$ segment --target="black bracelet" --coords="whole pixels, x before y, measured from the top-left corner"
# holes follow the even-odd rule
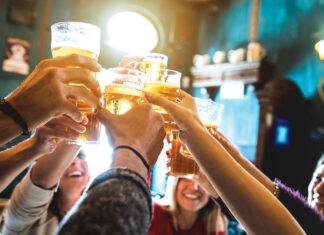
[[[28,131],[28,127],[25,121],[24,120],[15,109],[11,106],[9,102],[4,99],[0,101],[0,110],[2,111],[13,119],[21,128],[23,132],[23,135],[30,135],[30,132]]]
[[[133,148],[129,146],[125,145],[118,145],[120,146],[116,146],[113,150],[112,154],[114,154],[115,151],[119,149],[123,148],[131,150],[134,154],[138,156],[139,158],[143,163],[147,169],[149,175],[150,171],[150,167],[149,165],[141,154]]]

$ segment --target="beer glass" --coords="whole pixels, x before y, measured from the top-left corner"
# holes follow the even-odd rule
[[[136,69],[142,71],[140,72],[146,73],[147,70],[153,70],[153,71],[167,68],[168,58],[166,55],[157,53],[149,53],[143,56],[144,59],[142,61],[138,62],[133,62],[129,65],[132,67]]]
[[[72,54],[79,54],[93,59],[98,61],[98,57],[100,52],[100,30],[97,26],[86,23],[80,22],[62,22],[51,25],[51,47],[53,59],[59,56],[64,56]],[[100,129],[100,124],[98,120],[94,114],[94,109],[88,104],[81,100],[70,99],[71,102],[77,106],[80,112],[88,118],[88,122],[86,126],[86,132],[78,135],[78,139],[75,143],[79,144],[86,143],[98,143],[99,139]],[[79,84],[71,83],[70,85],[84,86],[83,84]]]
[[[140,71],[132,69],[117,67],[118,68],[103,69],[99,74],[98,72],[100,86],[104,89],[104,105],[112,114],[116,114],[118,115],[123,114],[130,110],[130,109],[143,102],[144,96],[143,74]]]
[[[199,166],[191,155],[186,146],[181,143],[178,137],[180,131],[173,130],[171,134],[171,147],[169,163],[170,169],[169,175],[184,176],[188,177],[196,175],[199,173]],[[208,129],[213,129],[215,132],[221,121],[222,113],[223,109],[223,105],[206,99],[195,98],[196,105],[199,116],[204,125]]]
[[[154,93],[162,96],[167,99],[171,101],[176,102],[180,99],[180,89],[181,73],[177,71],[173,70],[165,69],[157,69],[155,70],[151,69],[147,69],[144,75],[144,91]],[[154,109],[159,112],[164,116],[165,122],[165,129],[167,130],[174,129],[178,129],[175,123],[164,109],[157,105],[153,105]]]

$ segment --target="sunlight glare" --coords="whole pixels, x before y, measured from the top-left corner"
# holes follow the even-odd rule
[[[138,53],[146,53],[151,51],[155,48],[158,43],[158,33],[155,27],[149,19],[138,13],[129,11],[125,11],[117,13],[110,18],[107,24],[108,34],[109,39],[108,44],[113,46],[126,52],[135,54]]]

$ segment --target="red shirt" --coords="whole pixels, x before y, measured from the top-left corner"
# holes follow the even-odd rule
[[[205,219],[203,218],[199,218],[194,225],[190,230],[180,230],[176,231],[173,224],[172,217],[167,211],[163,209],[163,207],[155,203],[154,206],[153,211],[153,215],[151,225],[149,230],[148,235],[225,235],[224,231],[220,233],[213,232],[209,232],[211,233],[207,234],[207,223]]]

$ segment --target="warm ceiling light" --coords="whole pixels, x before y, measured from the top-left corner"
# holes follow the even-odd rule
[[[146,17],[136,12],[128,11],[124,11],[114,14],[109,20],[107,24],[108,35],[109,39],[108,43],[113,46],[129,53],[146,53],[151,51],[157,46],[158,42],[158,32],[153,23]]]
[[[315,48],[316,50],[319,54],[320,59],[323,60],[324,60],[324,40],[322,40],[320,41],[315,44]]]

